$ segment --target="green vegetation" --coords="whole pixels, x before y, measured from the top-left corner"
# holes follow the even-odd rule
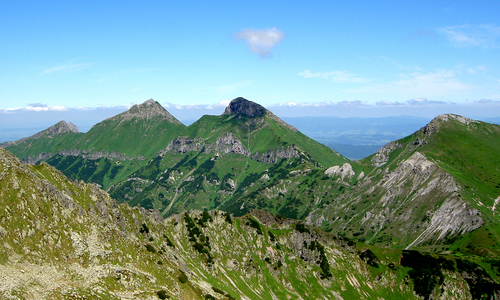
[[[159,299],[170,299],[170,297],[164,290],[160,290],[156,292],[157,295]]]

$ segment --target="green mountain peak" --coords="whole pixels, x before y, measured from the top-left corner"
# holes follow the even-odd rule
[[[130,120],[134,119],[139,120],[148,120],[158,118],[162,120],[166,120],[172,123],[177,124],[182,124],[174,117],[162,106],[156,101],[152,99],[149,99],[141,104],[137,104],[133,105],[130,109],[122,113],[108,119],[106,120],[120,120],[121,122]]]

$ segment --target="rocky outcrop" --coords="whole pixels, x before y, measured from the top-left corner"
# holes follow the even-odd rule
[[[484,222],[478,210],[471,207],[460,197],[460,188],[451,175],[445,172],[419,152],[415,152],[412,156],[405,160],[394,170],[384,175],[383,180],[370,189],[366,194],[379,190],[380,196],[378,205],[366,212],[361,222],[366,226],[374,228],[386,228],[392,226],[398,228],[400,232],[407,232],[407,237],[414,236],[408,243],[408,247],[413,247],[425,243],[439,243],[445,238],[472,231],[482,226]],[[425,217],[418,217],[419,211],[425,211]]]
[[[219,153],[223,154],[232,153],[241,154],[246,156],[250,155],[250,151],[246,148],[245,148],[240,140],[236,138],[233,134],[229,132],[223,136],[218,138],[215,143],[206,145],[205,152],[210,153]]]
[[[281,159],[296,158],[300,157],[298,150],[293,146],[283,147],[279,147],[275,149],[269,149],[268,152],[261,154],[257,152],[253,154],[245,147],[243,146],[242,142],[231,133],[227,133],[217,139],[213,144],[200,139],[189,139],[185,137],[179,137],[171,141],[167,147],[158,154],[163,155],[168,152],[172,151],[180,153],[184,153],[194,151],[202,151],[205,153],[210,153],[218,155],[221,155],[229,153],[233,153],[248,156],[257,161],[268,164],[272,164],[276,163]]]
[[[269,149],[267,153],[259,154],[258,152],[254,154],[250,157],[255,160],[266,164],[273,164],[277,163],[280,159],[298,158],[300,157],[299,152],[295,147],[291,146],[285,147],[282,146],[275,149]]]
[[[401,147],[399,143],[395,141],[387,144],[380,148],[371,159],[371,164],[375,167],[380,167],[386,164],[389,159],[389,157],[393,150],[397,149]]]
[[[194,151],[200,151],[203,149],[204,145],[205,144],[203,140],[199,139],[189,139],[185,137],[177,137],[170,142],[166,148],[161,151],[160,151],[159,155],[163,155],[166,153],[171,151],[180,153],[184,153]]]
[[[345,178],[350,179],[355,176],[355,172],[353,171],[352,166],[348,163],[346,163],[341,166],[333,166],[324,171],[325,175],[332,177],[337,176],[339,176],[343,181]]]

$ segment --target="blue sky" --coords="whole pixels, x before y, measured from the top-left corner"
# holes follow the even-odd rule
[[[26,119],[24,112],[38,112],[41,119],[55,115],[48,112],[72,113],[100,108],[113,112],[153,98],[168,108],[196,110],[199,115],[208,112],[220,113],[229,100],[241,96],[287,115],[381,116],[386,115],[434,115],[453,111],[470,117],[500,115],[500,1],[247,1],[3,1],[0,12],[0,116],[10,113],[9,120]]]

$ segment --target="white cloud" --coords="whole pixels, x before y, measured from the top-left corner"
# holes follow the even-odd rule
[[[97,64],[95,63],[79,63],[75,64],[70,64],[62,65],[50,68],[48,68],[44,70],[43,71],[44,74],[61,73],[65,73],[70,72],[83,70],[88,68],[91,66]]]
[[[258,54],[262,57],[270,57],[272,48],[273,48],[286,36],[283,32],[274,27],[273,28],[260,30],[258,29],[245,29],[235,34],[235,37],[240,40],[244,40],[251,51]]]
[[[337,83],[344,83],[353,82],[358,83],[365,82],[368,80],[358,77],[357,77],[353,74],[348,73],[343,71],[335,71],[321,72],[313,73],[309,70],[305,70],[297,74],[305,78],[314,78],[329,79]]]
[[[437,29],[437,32],[441,34],[453,45],[463,47],[474,47],[495,48],[499,46],[498,39],[500,36],[500,27],[495,24],[487,24],[471,25],[465,24],[467,25],[450,26],[442,27]]]
[[[11,112],[9,113],[28,111],[40,112],[55,111],[66,111],[69,109],[63,106],[49,106],[44,104],[38,103],[34,103],[36,104],[30,104],[24,107],[17,107],[9,108],[2,110],[5,112]]]

